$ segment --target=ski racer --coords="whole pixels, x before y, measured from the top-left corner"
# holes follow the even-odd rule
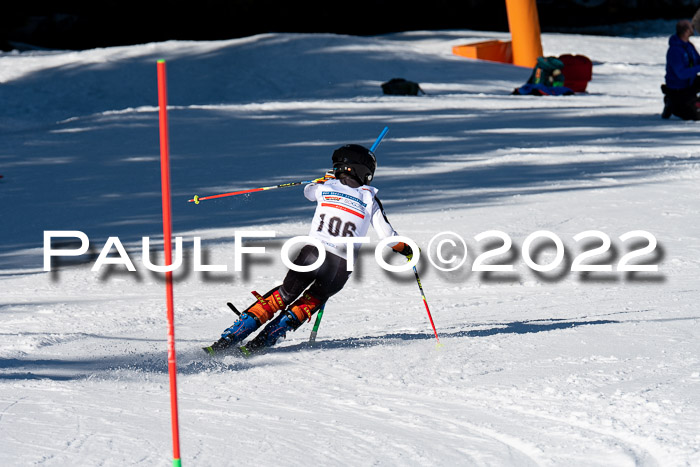
[[[371,224],[381,239],[398,235],[385,216],[380,200],[376,196],[378,190],[370,185],[377,166],[375,155],[368,148],[355,144],[349,144],[336,149],[332,154],[333,170],[318,182],[305,186],[304,194],[307,199],[317,203],[308,236],[321,241],[327,255],[321,266],[312,271],[301,272],[290,269],[282,283],[262,296],[253,291],[257,301],[244,311],[233,325],[225,330],[218,341],[203,350],[211,354],[237,346],[252,333],[267,323],[263,330],[241,350],[251,352],[274,345],[280,338],[284,338],[287,332],[298,328],[323,306],[326,301],[344,287],[351,273],[347,268],[347,249],[351,244],[337,241],[338,237],[365,237]],[[320,255],[315,245],[307,244],[302,247],[293,263],[299,266],[313,265]],[[395,251],[411,259],[413,254],[411,247],[403,241],[388,245]],[[359,251],[360,244],[355,242],[352,247]]]

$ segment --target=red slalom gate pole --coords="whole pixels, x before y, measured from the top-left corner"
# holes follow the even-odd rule
[[[161,167],[162,204],[165,264],[172,265],[172,225],[170,179],[169,146],[167,110],[166,64],[164,60],[158,60],[157,65],[159,110]],[[181,467],[179,439],[178,406],[177,399],[177,371],[175,345],[174,322],[173,278],[171,270],[166,273],[166,293],[168,332],[168,368],[170,384],[171,416],[173,451],[173,467]]]

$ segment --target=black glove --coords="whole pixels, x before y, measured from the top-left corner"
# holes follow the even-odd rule
[[[402,242],[399,242],[398,244],[392,247],[392,248],[395,252],[400,254],[404,256],[410,261],[413,257],[413,251],[411,247],[406,243]]]

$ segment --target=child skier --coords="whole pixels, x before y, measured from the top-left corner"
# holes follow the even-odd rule
[[[376,196],[377,189],[370,186],[376,167],[376,156],[365,147],[353,143],[336,149],[332,154],[333,169],[320,183],[308,184],[303,191],[306,198],[317,203],[309,235],[322,243],[326,251],[326,259],[318,269],[307,272],[289,270],[282,284],[272,289],[263,296],[253,292],[257,301],[243,312],[235,323],[224,331],[220,339],[212,345],[203,349],[211,354],[235,346],[264,324],[270,321],[256,337],[241,350],[250,352],[273,345],[289,331],[295,330],[311,317],[330,297],[340,291],[348,280],[346,244],[333,240],[338,237],[365,237],[371,224],[381,239],[398,235],[388,221],[379,200]],[[319,254],[314,245],[304,245],[293,263],[299,266],[315,264]],[[413,252],[410,246],[402,242],[397,242],[390,248],[411,260]],[[272,319],[278,311],[282,311],[276,318]],[[360,244],[354,244],[355,249],[359,249]]]

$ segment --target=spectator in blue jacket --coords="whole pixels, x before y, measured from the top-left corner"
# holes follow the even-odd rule
[[[697,95],[700,90],[700,77],[697,76],[700,71],[700,56],[689,38],[694,35],[694,29],[690,20],[680,20],[676,26],[676,33],[669,38],[669,46],[666,58],[666,68],[665,83],[661,88],[665,95],[664,100],[665,106],[661,117],[667,119],[673,114],[685,120],[700,120],[700,108],[698,108],[698,99]]]

